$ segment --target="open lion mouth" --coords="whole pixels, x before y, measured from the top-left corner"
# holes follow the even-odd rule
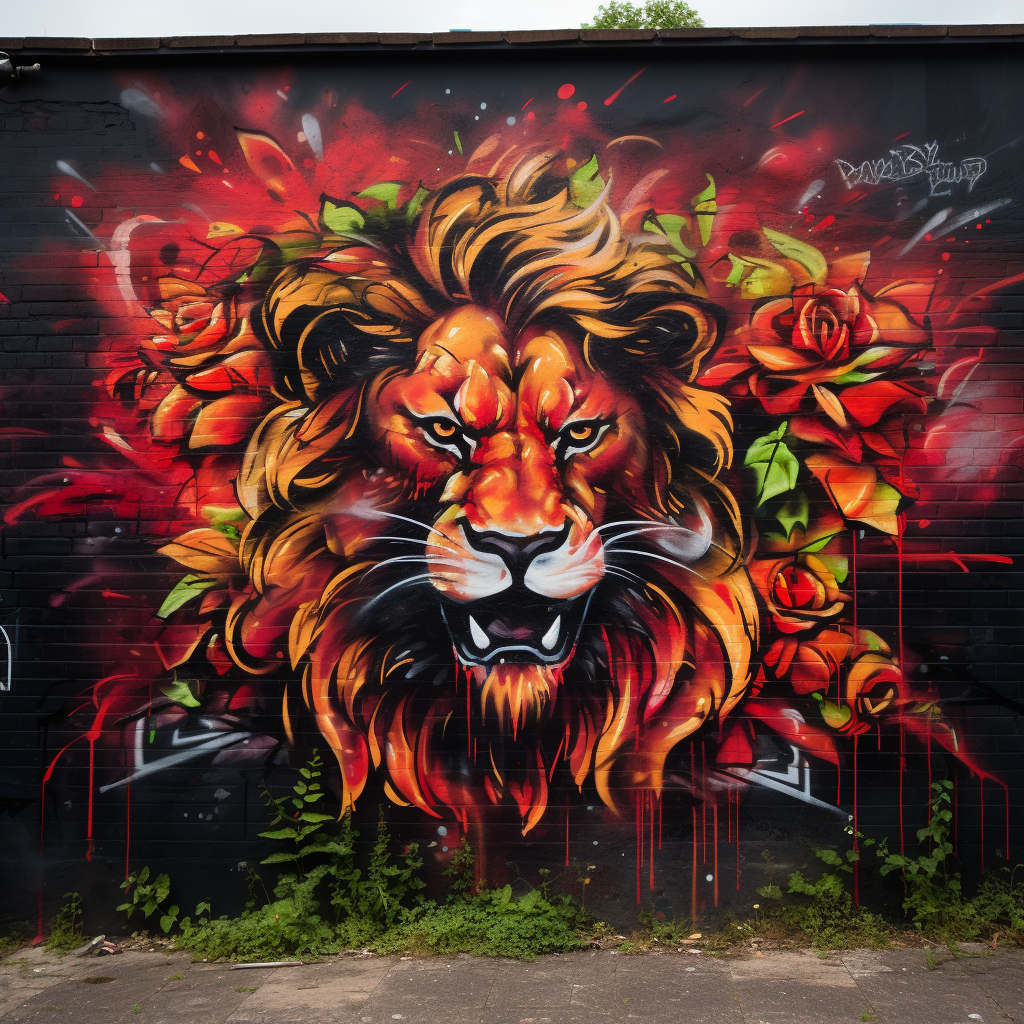
[[[459,658],[464,664],[487,665],[512,663],[558,665],[568,659],[576,643],[593,591],[562,601],[543,598],[520,586],[503,592],[500,596],[468,602],[456,602],[441,598],[441,609]]]

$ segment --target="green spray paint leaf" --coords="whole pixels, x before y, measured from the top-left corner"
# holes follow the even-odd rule
[[[183,577],[167,595],[156,613],[158,618],[166,618],[190,601],[215,585],[216,580],[189,574]]]
[[[333,234],[341,235],[357,233],[365,226],[365,218],[362,210],[351,202],[333,199],[324,194],[321,198],[321,207],[319,219],[322,227]]]
[[[396,209],[397,199],[403,183],[399,182],[383,182],[371,186],[358,193],[358,198],[366,198],[373,199],[383,202],[391,210]]]
[[[822,554],[817,557],[833,575],[839,584],[844,583],[849,573],[849,561],[847,557],[842,555],[836,555]]]
[[[822,706],[821,710],[822,716],[826,724],[832,728],[836,729],[840,728],[848,722],[852,715],[850,707],[846,705],[838,705],[830,701],[826,701]]]
[[[162,693],[176,703],[186,707],[198,707],[202,704],[196,696],[193,688],[197,685],[195,681],[183,680],[175,680],[161,685],[160,689]]]
[[[415,194],[405,206],[406,216],[407,223],[411,223],[419,211],[424,201],[430,192],[421,185],[420,185]]]
[[[814,553],[820,551],[839,534],[832,534],[817,540],[812,543],[805,546],[800,549],[800,553]]]
[[[808,272],[816,284],[824,284],[827,278],[828,270],[827,263],[822,253],[817,249],[807,243],[768,228],[763,228],[763,232],[771,244],[783,255],[799,264]]]
[[[458,131],[453,131],[454,138],[457,149],[459,154],[463,156],[463,149],[460,137]]]
[[[214,528],[222,523],[237,523],[249,518],[244,510],[238,507],[205,506],[202,513]]]
[[[690,224],[689,218],[676,214],[656,214],[652,212],[647,215],[643,223],[643,230],[663,235],[676,251],[689,260],[696,255],[696,251],[688,247],[682,240],[681,235],[684,227],[689,234]]]
[[[693,199],[695,212],[701,237],[702,245],[707,245],[712,231],[714,216],[717,211],[716,194],[716,187],[713,176],[706,174],[709,182],[708,186]]]
[[[757,505],[760,506],[772,498],[791,490],[795,487],[799,470],[799,463],[783,440],[788,424],[786,420],[776,430],[754,441],[746,453],[744,464],[752,469],[756,475],[758,492]]]
[[[587,208],[599,197],[605,187],[605,181],[599,174],[598,159],[593,155],[590,160],[578,167],[571,176],[569,183],[569,197],[571,202],[578,207]]]
[[[776,514],[776,518],[785,529],[787,541],[791,536],[795,525],[799,524],[806,530],[808,526],[810,510],[807,496],[804,491],[800,490],[780,507]]]

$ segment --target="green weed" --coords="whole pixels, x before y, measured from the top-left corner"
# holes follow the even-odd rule
[[[54,952],[68,952],[82,944],[82,935],[83,921],[81,896],[76,892],[69,892],[64,894],[65,903],[54,915],[50,922],[46,945],[47,949]]]

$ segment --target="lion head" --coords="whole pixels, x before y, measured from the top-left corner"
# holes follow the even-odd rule
[[[302,679],[294,684],[342,766],[345,807],[357,799],[373,766],[392,801],[465,819],[514,812],[526,832],[542,817],[554,778],[581,788],[590,778],[609,807],[631,789],[659,789],[666,756],[683,739],[730,710],[746,691],[758,615],[742,560],[737,506],[717,475],[732,457],[727,402],[691,383],[722,330],[722,313],[670,258],[624,236],[604,193],[583,209],[572,202],[553,153],[510,154],[484,174],[459,177],[424,197],[414,214],[349,236],[326,237],[318,252],[281,269],[252,319],[273,364],[275,405],[250,439],[236,490],[249,519],[238,552],[250,584],[228,612],[226,631],[230,656],[249,672],[272,671],[285,656]],[[296,691],[284,699],[285,728],[290,730]]]

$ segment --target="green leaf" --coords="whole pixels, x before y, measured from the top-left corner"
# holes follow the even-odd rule
[[[839,728],[847,723],[851,719],[852,713],[850,707],[846,705],[838,705],[830,701],[826,701],[821,710],[824,721],[832,728]]]
[[[297,830],[291,827],[272,831],[258,833],[258,836],[271,839],[295,839],[299,836]]]
[[[397,198],[403,184],[399,182],[381,182],[367,188],[357,194],[359,198],[374,199],[383,202],[391,210],[396,209]]]
[[[689,260],[696,256],[696,251],[688,247],[682,240],[681,235],[684,227],[689,232],[690,225],[688,217],[676,214],[656,214],[652,211],[645,219],[642,226],[643,230],[661,234],[672,246],[677,252]]]
[[[734,286],[740,283],[745,269],[750,265],[745,261],[729,253],[727,255],[731,265],[730,272],[725,283],[729,286]]]
[[[787,500],[778,510],[775,517],[782,525],[786,531],[786,539],[789,539],[794,528],[798,523],[806,530],[809,522],[809,502],[805,492],[801,490]]]
[[[272,854],[260,862],[265,865],[267,864],[290,863],[300,860],[305,855],[300,853],[289,853],[282,852]]]
[[[176,703],[186,707],[200,707],[201,703],[195,694],[193,687],[197,686],[197,682],[193,680],[176,680],[161,684],[160,689],[162,693]],[[140,882],[144,881],[144,877],[140,875]]]
[[[458,131],[453,131],[454,138],[457,150],[460,155],[463,155],[463,149],[460,137]]]
[[[599,197],[605,187],[605,182],[598,172],[599,168],[596,155],[592,155],[589,161],[575,169],[569,180],[569,201],[579,208],[587,208]]]
[[[352,202],[332,199],[325,194],[321,196],[320,223],[327,231],[337,235],[345,235],[359,232],[365,225],[365,218],[362,210]]]
[[[789,421],[783,423],[776,430],[754,441],[746,453],[744,464],[753,470],[757,479],[757,505],[760,506],[772,498],[791,490],[795,487],[799,470],[799,462],[782,439],[785,434]]]
[[[212,587],[216,585],[216,580],[189,574],[183,577],[166,596],[156,614],[160,618],[166,618],[190,601]]]
[[[168,909],[167,913],[160,917],[160,926],[162,931],[168,932],[173,925],[178,916],[179,910],[178,905],[172,905]]]
[[[300,768],[299,773],[302,777],[308,780],[312,778],[311,772],[306,768]]]
[[[248,517],[244,510],[239,507],[223,506],[205,506],[202,511],[203,516],[209,521],[212,527],[231,522],[236,523],[246,521]]]
[[[203,913],[210,913],[211,909],[211,903],[204,901],[198,903],[195,912],[197,916],[201,915]]]
[[[816,856],[824,863],[831,866],[841,866],[843,863],[842,857],[833,849],[817,849],[815,852]]]
[[[819,559],[833,575],[839,585],[846,581],[849,571],[849,561],[847,557],[842,555],[836,555],[820,554]]]
[[[814,553],[820,551],[839,534],[837,533],[819,539],[799,549],[801,553]]]
[[[713,176],[706,174],[709,182],[708,186],[694,198],[694,208],[701,237],[702,244],[707,246],[712,231],[714,216],[717,211],[716,194],[716,187]]]
[[[325,822],[337,820],[334,815],[307,811],[302,813],[301,820],[307,822]]]
[[[828,270],[826,259],[819,250],[807,243],[768,228],[763,228],[763,232],[771,244],[783,255],[802,266],[810,275],[816,284],[824,284],[827,278]]]
[[[424,201],[430,193],[421,185],[405,207],[407,222],[411,222],[415,217],[419,211]]]
[[[840,385],[863,383],[874,379],[878,377],[879,373],[867,373],[860,371],[850,371],[832,379],[832,383]]]

